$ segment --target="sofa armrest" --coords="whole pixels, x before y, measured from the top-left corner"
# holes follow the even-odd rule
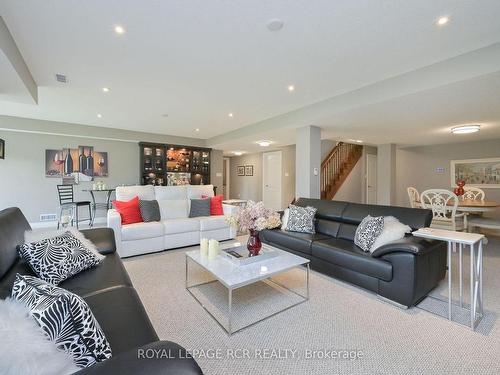
[[[109,228],[95,228],[93,229],[87,229],[81,231],[84,236],[94,244],[99,252],[103,255],[114,253],[116,250],[116,245],[114,233],[113,229]]]
[[[223,208],[223,212],[225,216],[231,216],[236,214],[239,209],[239,207],[235,205],[223,204],[222,203]]]
[[[443,246],[443,241],[436,241],[419,238],[412,236],[408,236],[401,240],[395,241],[382,246],[376,249],[371,255],[376,258],[380,257],[387,254],[392,253],[398,252],[411,253],[415,255],[420,255],[428,253],[433,251]]]
[[[121,248],[121,240],[122,230],[121,217],[119,213],[116,209],[110,209],[107,213],[107,227],[113,229],[114,233],[116,246],[116,250],[119,252]]]
[[[184,348],[175,343],[168,341],[157,341],[129,351],[120,354],[102,362],[97,363],[92,366],[83,369],[77,372],[78,375],[95,375],[100,374],[111,375],[136,375],[143,374],[154,375],[167,374],[198,375],[203,373],[195,360],[191,358]]]

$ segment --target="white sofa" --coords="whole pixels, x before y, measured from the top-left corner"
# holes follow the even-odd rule
[[[225,221],[225,217],[234,213],[239,208],[235,206],[223,205],[224,216],[213,216],[189,218],[190,202],[191,198],[199,198],[203,195],[212,197],[214,193],[212,185],[160,186],[145,185],[147,186],[134,186],[116,187],[116,199],[120,201],[127,201],[137,196],[142,200],[158,200],[162,221],[122,225],[120,215],[114,208],[107,211],[107,225],[114,230],[117,250],[121,257],[126,257],[199,244],[201,238],[215,239],[221,241],[235,238],[237,233],[235,228],[228,225]]]

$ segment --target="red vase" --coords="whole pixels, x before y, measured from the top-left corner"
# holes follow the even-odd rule
[[[255,230],[250,230],[250,235],[247,244],[247,248],[250,252],[250,256],[257,256],[259,253],[261,249],[262,245],[261,241],[259,237],[259,232]]]

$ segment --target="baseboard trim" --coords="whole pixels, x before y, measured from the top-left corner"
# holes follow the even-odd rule
[[[32,229],[57,228],[57,221],[48,221],[46,222],[31,222],[29,223]],[[97,217],[99,218],[95,218],[94,223],[97,224],[106,224],[107,222],[107,218],[105,217]]]

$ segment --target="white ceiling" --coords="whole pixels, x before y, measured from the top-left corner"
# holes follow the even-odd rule
[[[500,1],[414,0],[401,1],[379,0],[275,0],[271,1],[137,0],[64,0],[1,0],[0,11],[39,87],[39,105],[33,105],[17,102],[4,96],[0,97],[0,114],[201,138],[210,138],[409,72],[500,41]],[[314,124],[325,128],[325,134],[337,138],[360,138],[372,143],[387,141],[380,130],[389,131],[396,142],[408,143],[407,134],[417,129],[438,131],[455,123],[485,121],[485,129],[479,134],[491,136],[487,123],[497,130],[500,116],[490,105],[499,103],[498,76],[494,80],[478,83],[466,80],[459,89],[464,91],[432,89],[433,94],[441,98],[441,107],[425,91],[335,114],[334,118],[318,118]],[[252,141],[273,136],[281,143],[295,143],[286,140],[295,132],[274,130],[269,135],[264,130],[251,137],[211,143],[229,149],[253,149]],[[266,21],[275,17],[285,20],[285,27],[276,33],[266,29]],[[411,136],[413,142],[428,142],[437,139],[424,133]],[[55,82],[55,72],[68,75],[69,84],[65,85]],[[443,27],[436,26],[435,20],[442,15],[450,16],[450,23]],[[116,35],[112,29],[118,23],[127,29],[124,35]],[[287,91],[289,83],[297,88],[292,94]],[[291,128],[310,124],[290,122]],[[112,88],[107,95],[100,90],[104,86]],[[471,86],[477,95],[467,95]]]

